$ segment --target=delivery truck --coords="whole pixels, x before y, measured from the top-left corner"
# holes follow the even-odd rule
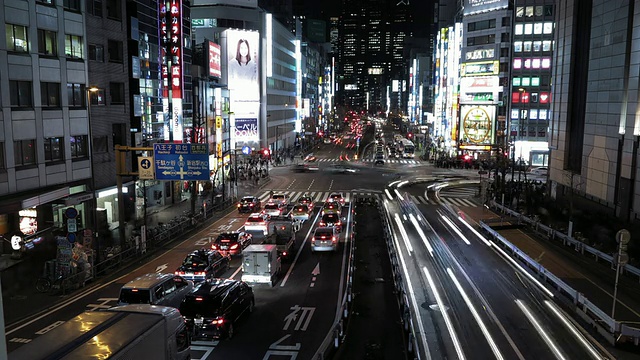
[[[250,245],[243,251],[242,272],[242,281],[249,283],[265,283],[273,287],[281,270],[281,260],[278,255],[277,246],[273,244],[263,244],[261,245]]]
[[[294,226],[294,221],[288,216],[280,216],[276,217],[271,217],[269,226],[271,227],[271,230],[265,238],[263,244],[272,244],[277,246],[278,255],[282,261],[288,261],[292,259],[295,248],[295,238],[297,226]]]
[[[9,359],[16,360],[65,359],[152,359],[181,360],[190,358],[190,340],[184,319],[176,308],[151,305],[122,305],[103,311],[92,311],[84,312],[9,354]]]

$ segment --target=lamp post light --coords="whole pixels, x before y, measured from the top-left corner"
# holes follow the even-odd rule
[[[92,238],[98,239],[95,246],[96,250],[96,253],[99,253],[99,235],[97,230],[98,226],[97,207],[97,195],[95,179],[93,141],[92,122],[91,103],[92,105],[91,97],[91,93],[95,93],[99,91],[99,87],[91,86],[86,89],[87,109],[88,131],[88,153],[90,154],[91,164],[91,176],[90,183],[92,198],[92,214],[91,218],[93,230],[93,234]]]

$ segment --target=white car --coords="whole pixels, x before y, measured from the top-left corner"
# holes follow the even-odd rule
[[[270,202],[275,202],[280,203],[286,206],[289,202],[289,196],[285,194],[279,193],[274,193],[271,197],[269,201]]]
[[[548,174],[548,167],[535,167],[531,169],[529,173],[532,175],[537,176],[547,176]]]
[[[291,216],[293,220],[305,221],[309,220],[311,216],[312,208],[311,208],[305,204],[299,204],[294,206],[293,210],[291,212]]]
[[[261,231],[264,235],[268,235],[269,215],[261,213],[254,213],[249,216],[244,225],[244,231]]]
[[[336,202],[340,204],[342,207],[345,203],[345,199],[346,200],[343,193],[337,192],[332,192],[327,199],[327,202]]]
[[[279,216],[283,215],[286,210],[286,206],[282,203],[273,201],[268,203],[264,205],[263,209],[263,213],[268,215],[271,216]]]

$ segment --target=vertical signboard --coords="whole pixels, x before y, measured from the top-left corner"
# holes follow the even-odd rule
[[[260,106],[259,57],[260,39],[259,32],[242,30],[225,30],[222,36],[225,62],[227,66],[225,75],[227,79],[227,84],[230,91],[230,106],[235,118],[246,120],[243,124],[251,123],[258,124],[258,118]],[[257,127],[252,136],[240,140],[232,137],[230,147],[235,148],[241,146],[259,147],[259,133]],[[244,132],[244,128],[239,129],[231,118],[230,123],[234,128],[232,134],[235,135],[239,132]]]
[[[496,107],[491,105],[461,105],[461,118],[460,125],[461,129],[460,136],[461,143],[467,145],[490,145],[494,142],[495,130],[495,113]]]
[[[164,124],[164,129],[163,133],[165,141],[169,140],[170,125],[171,123],[169,113],[169,74],[167,52],[168,41],[167,8],[166,3],[159,1],[158,3],[159,7],[160,39],[161,43],[160,50],[161,72],[162,84],[162,113],[163,115],[162,120]]]
[[[220,46],[211,41],[208,41],[208,52],[209,74],[210,76],[220,78],[221,76],[221,59]]]
[[[172,112],[173,138],[174,142],[183,142],[182,105],[182,36],[182,0],[171,0],[170,13],[171,38],[169,40],[170,54],[172,58],[171,64],[171,68]]]

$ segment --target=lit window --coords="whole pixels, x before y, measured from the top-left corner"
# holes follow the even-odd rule
[[[545,109],[539,109],[538,118],[540,120],[547,120],[547,110]]]
[[[532,41],[526,41],[522,44],[524,45],[523,47],[525,52],[530,52],[532,48]]]
[[[542,34],[543,32],[543,24],[541,23],[535,23],[534,26],[534,31],[533,29],[534,34]]]
[[[533,31],[533,24],[525,24],[524,29],[524,34],[527,35],[531,35]]]
[[[513,61],[513,68],[516,69],[521,69],[522,67],[522,59],[518,58],[515,58]]]
[[[57,55],[57,36],[56,32],[48,30],[38,29],[38,53],[44,55],[53,56]]]
[[[519,117],[519,109],[515,108],[512,108],[511,113],[511,119],[518,119]]]
[[[530,109],[529,114],[529,118],[532,120],[537,120],[538,118],[538,110],[536,109]]]
[[[531,80],[531,86],[540,86],[540,78],[538,77],[532,77]]]
[[[14,141],[14,158],[16,166],[23,166],[32,165],[36,164],[36,158],[35,139],[25,140]]]
[[[542,41],[533,41],[533,51],[536,52],[540,52],[542,47]]]
[[[530,99],[530,94],[526,92],[522,92],[521,96],[520,98],[522,103],[529,103]]]
[[[67,34],[65,37],[65,55],[70,58],[81,59],[83,58],[83,41],[81,36]]]
[[[90,104],[92,105],[101,106],[106,105],[104,89],[97,89],[97,90],[89,92],[90,100]]]
[[[5,24],[6,36],[6,40],[7,50],[15,52],[21,52],[26,53],[28,52],[28,48],[27,27],[19,25]]]
[[[515,77],[514,79],[513,77],[512,85],[515,86],[521,86],[521,78],[517,77]]]
[[[530,78],[528,77],[523,77],[522,80],[522,86],[530,86]]]
[[[544,42],[543,40],[542,51],[551,51],[552,49],[552,41],[550,40],[545,40]]]
[[[546,69],[550,68],[550,58],[543,58],[541,63],[541,67],[544,69]]]
[[[528,17],[532,17],[534,14],[534,6],[527,6],[525,10],[525,16]]]
[[[541,104],[545,104],[549,103],[550,99],[550,93],[548,92],[541,92],[540,95],[540,99],[539,99]]]
[[[516,9],[516,17],[523,17],[524,15],[524,7],[522,6],[518,6]]]
[[[525,59],[524,62],[524,68],[526,69],[530,69],[531,67],[531,59]]]
[[[515,35],[522,35],[523,33],[523,24],[516,24],[515,27]]]
[[[514,52],[521,52],[522,50],[522,43],[521,41],[517,41],[515,42],[514,43]]]
[[[535,69],[539,69],[541,64],[541,59],[539,58],[533,58],[532,61],[532,68]]]
[[[544,25],[543,33],[546,34],[552,34],[553,32],[553,22],[545,22]]]
[[[81,135],[77,136],[71,136],[70,140],[71,150],[71,158],[84,158],[88,156],[88,139],[87,135]]]
[[[512,103],[519,103],[520,101],[520,92],[513,92],[512,95]]]

